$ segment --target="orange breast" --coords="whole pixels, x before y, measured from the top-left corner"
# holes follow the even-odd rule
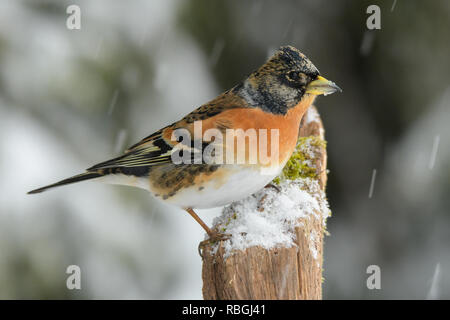
[[[271,151],[274,143],[278,144],[278,163],[284,163],[291,155],[297,143],[300,122],[307,108],[313,103],[315,96],[311,95],[306,95],[299,104],[289,110],[286,115],[278,115],[266,112],[258,108],[251,108],[233,109],[225,111],[216,116],[203,121],[202,125],[203,132],[211,128],[217,128],[221,124],[226,123],[233,129],[242,129],[244,132],[250,129],[255,129],[258,140],[258,153],[264,152],[271,157]],[[267,134],[267,144],[259,144],[261,138],[260,129],[266,130]],[[250,145],[250,139],[246,139],[246,157],[248,160]],[[276,135],[272,140],[271,130],[274,129],[278,131],[278,138]],[[234,142],[235,152],[238,145]],[[259,164],[264,166],[269,164],[264,164],[259,161]],[[267,150],[263,150],[265,146]]]

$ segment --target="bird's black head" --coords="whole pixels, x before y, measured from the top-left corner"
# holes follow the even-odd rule
[[[336,91],[338,87],[331,82],[319,76],[319,71],[309,59],[297,49],[291,46],[283,46],[263,65],[249,76],[243,83],[239,90],[240,95],[252,106],[259,107],[276,114],[285,114],[291,108],[298,104],[305,94],[327,94]],[[317,89],[319,85],[322,89]],[[325,86],[330,89],[325,90]]]
[[[261,69],[270,70],[278,76],[279,82],[284,84],[284,85],[299,89],[304,92],[306,85],[319,75],[319,71],[307,57],[294,47],[290,46],[284,46],[277,51]]]

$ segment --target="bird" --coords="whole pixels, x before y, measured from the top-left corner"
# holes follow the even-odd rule
[[[227,239],[227,235],[207,226],[197,214],[196,209],[220,207],[242,199],[264,188],[280,173],[295,149],[298,137],[300,122],[305,112],[312,104],[317,96],[342,91],[335,83],[324,78],[310,60],[296,48],[288,45],[280,47],[264,64],[236,85],[210,101],[202,105],[181,119],[151,134],[129,148],[120,156],[97,164],[88,168],[85,172],[46,186],[28,192],[28,194],[36,194],[52,188],[87,180],[96,180],[108,183],[132,186],[146,189],[156,198],[185,210],[198,222],[208,235],[207,241],[214,242]]]

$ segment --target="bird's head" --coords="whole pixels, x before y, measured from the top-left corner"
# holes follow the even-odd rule
[[[333,93],[337,91],[342,91],[337,85],[321,76],[318,70],[308,58],[297,49],[291,46],[283,46],[263,65],[257,70],[250,74],[249,76],[238,88],[240,94],[250,105],[257,106],[277,114],[285,114],[291,108],[297,105],[304,97],[312,95],[325,95]]]

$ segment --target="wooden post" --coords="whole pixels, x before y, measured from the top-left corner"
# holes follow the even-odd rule
[[[267,249],[260,246],[255,246],[227,253],[223,242],[215,245],[209,245],[204,249],[202,274],[203,282],[203,299],[223,300],[231,299],[322,299],[322,291],[323,240],[325,228],[325,220],[329,213],[327,207],[320,212],[299,219],[294,231],[295,239],[295,245],[290,247],[279,247]],[[314,177],[320,187],[318,192],[309,191],[313,197],[321,197],[326,204],[324,192],[327,178],[326,167],[327,158],[325,144],[323,143],[318,147],[313,149],[311,160],[316,171]],[[312,137],[324,141],[324,131],[322,123],[315,107],[311,107],[304,116],[300,128],[300,137]]]

